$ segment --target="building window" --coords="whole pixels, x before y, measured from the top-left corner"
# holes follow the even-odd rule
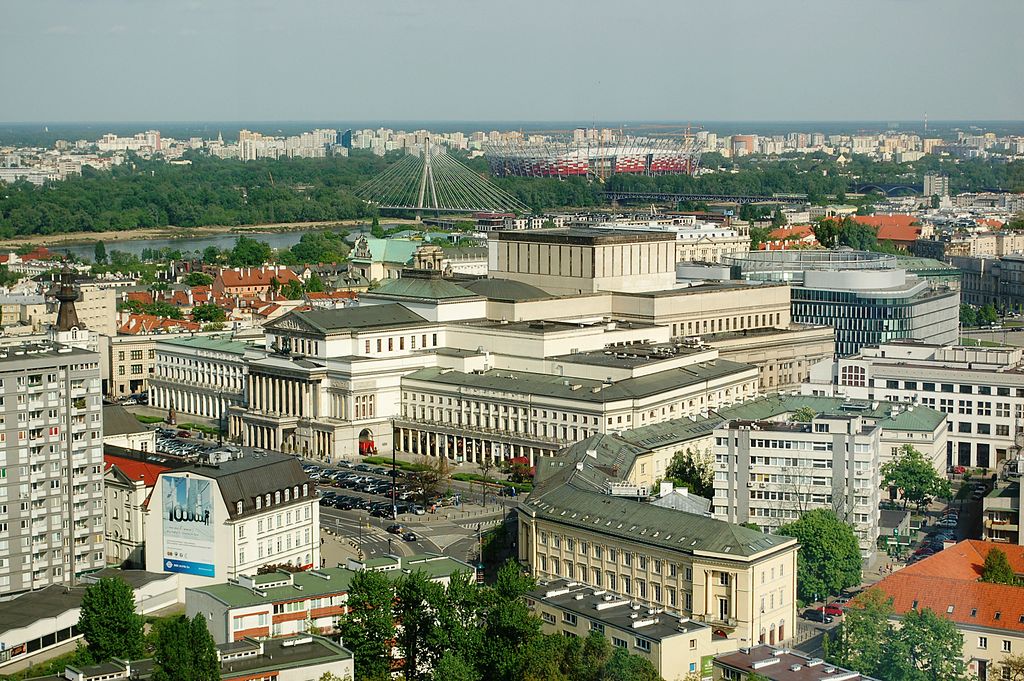
[[[628,646],[627,641],[613,636],[612,641],[613,646],[619,648],[627,648]]]
[[[651,649],[650,641],[635,636],[635,645],[636,649],[649,653]]]
[[[978,648],[983,650],[987,649],[987,637],[983,636],[978,636]]]
[[[577,617],[575,614],[567,612],[563,612],[562,617],[562,621],[568,624],[575,626],[577,623]]]
[[[1012,648],[1011,641],[1003,639],[1002,642],[1002,652],[1006,653],[1010,653]]]

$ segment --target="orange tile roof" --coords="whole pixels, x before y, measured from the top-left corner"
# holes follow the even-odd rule
[[[986,226],[994,228],[1001,228],[1005,224],[1003,221],[993,218],[979,218],[975,221],[979,225]]]
[[[892,215],[851,216],[853,220],[861,224],[872,226],[878,230],[878,241],[884,241],[888,240],[893,241],[910,242],[915,241],[920,235],[922,226],[915,224],[917,217],[910,215],[894,214]]]
[[[1024,547],[1017,545],[967,540],[946,549],[890,575],[872,587],[893,599],[894,612],[901,615],[913,609],[930,609],[937,614],[959,624],[1024,632],[1024,587],[980,582],[981,568],[990,549],[998,548],[1005,553],[1015,573],[1024,575]]]
[[[113,455],[104,454],[105,471],[115,466],[130,479],[143,481],[146,487],[152,487],[155,483],[157,476],[162,472],[172,469],[169,467]]]
[[[218,276],[221,280],[222,285],[229,288],[242,287],[269,287],[275,278],[279,284],[286,284],[292,281],[300,281],[296,274],[286,267],[281,267],[241,268],[221,270]]]
[[[137,334],[152,333],[160,331],[169,332],[185,332],[202,330],[201,324],[183,320],[178,320],[145,314],[129,314],[118,330],[119,334],[133,335]]]
[[[811,225],[790,225],[774,229],[768,235],[768,240],[780,240],[790,238],[794,238],[801,239],[809,236],[814,237],[813,229]]]
[[[135,301],[146,304],[149,304],[153,302],[153,296],[150,292],[140,291],[126,293],[125,297],[126,301]]]

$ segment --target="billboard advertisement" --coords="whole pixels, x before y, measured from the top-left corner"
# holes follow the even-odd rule
[[[213,490],[210,480],[183,477],[161,476],[163,505],[163,531],[164,543],[163,566],[166,571],[210,577],[215,577],[214,560]]]
[[[702,681],[712,681],[714,668],[713,661],[714,663],[714,655],[707,655],[701,657],[700,677]]]

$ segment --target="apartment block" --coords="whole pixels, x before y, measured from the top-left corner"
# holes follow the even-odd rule
[[[818,415],[810,422],[734,421],[715,431],[715,517],[731,523],[753,523],[770,531],[797,519],[805,512],[816,509],[830,509],[855,529],[863,558],[870,557],[875,548],[879,530],[879,457],[881,425],[870,425],[858,415]]]
[[[864,348],[855,356],[821,363],[812,368],[810,380],[800,388],[805,394],[841,396],[852,399],[894,401],[929,407],[945,413],[949,427],[945,465],[959,465],[995,469],[1015,446],[1015,437],[1024,418],[1024,356],[1021,349],[1005,347],[995,348],[936,345],[905,341]]]
[[[71,583],[77,575],[104,567],[103,451],[100,358],[97,353],[53,343],[41,342],[0,347],[0,489],[0,596],[8,596],[54,584]]]

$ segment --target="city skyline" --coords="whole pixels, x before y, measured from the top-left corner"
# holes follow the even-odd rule
[[[833,2],[813,16],[796,0],[766,5],[745,1],[680,5],[650,2],[627,12],[610,3],[520,3],[515,13],[484,9],[452,0],[425,7],[406,1],[338,6],[313,0],[299,5],[222,3],[132,4],[111,0],[83,6],[61,0],[6,7],[0,33],[0,55],[8,66],[9,95],[0,107],[1,121],[389,120],[412,118],[428,121],[578,121],[651,120],[780,121],[935,120],[1015,120],[1024,108],[1024,94],[1012,85],[1021,81],[1024,52],[1012,32],[1024,17],[1024,6],[1000,0],[988,3],[985,14],[952,0],[861,3],[854,15]],[[963,29],[986,18],[983,43],[972,39]]]

